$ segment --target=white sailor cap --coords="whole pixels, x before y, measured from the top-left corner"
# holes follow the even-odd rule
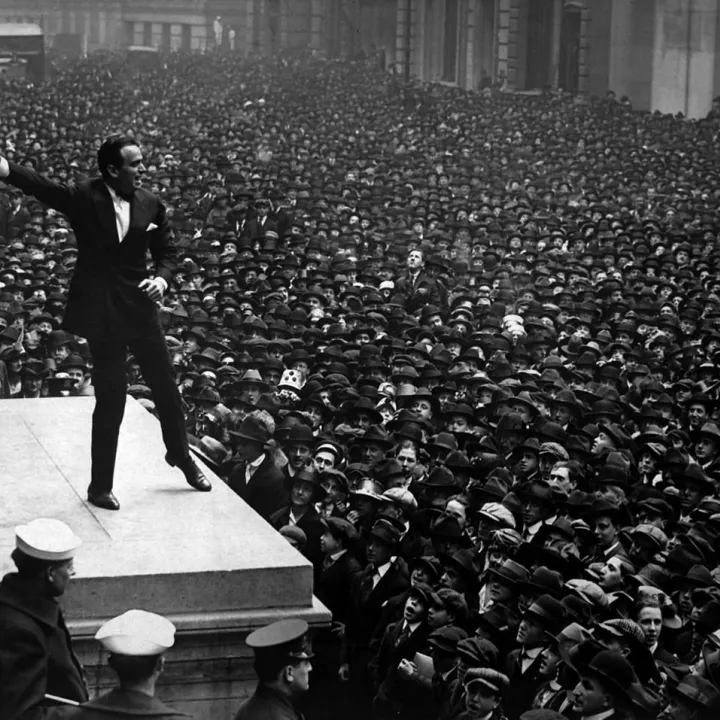
[[[15,528],[16,542],[16,548],[31,557],[42,560],[51,561],[65,561],[73,558],[76,550],[83,543],[64,522],[56,519],[40,518]]]
[[[153,613],[136,609],[132,609],[108,621],[97,631],[95,637],[110,653],[131,656],[145,656],[158,655],[166,651],[174,645],[176,628],[168,619]]]

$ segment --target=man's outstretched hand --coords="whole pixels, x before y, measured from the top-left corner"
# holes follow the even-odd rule
[[[153,278],[155,279],[146,278],[138,285],[139,289],[143,291],[149,299],[156,302],[161,299],[166,288],[166,284],[162,278]]]

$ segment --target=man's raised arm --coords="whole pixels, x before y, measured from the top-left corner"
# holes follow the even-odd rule
[[[74,202],[77,192],[75,185],[65,185],[51,180],[34,171],[7,160],[4,156],[0,156],[0,179],[9,184],[20,189],[26,194],[34,196],[41,202],[71,218],[74,210]]]

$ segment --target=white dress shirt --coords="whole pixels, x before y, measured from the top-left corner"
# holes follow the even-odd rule
[[[130,202],[119,196],[115,190],[106,184],[106,187],[112,200],[115,214],[116,226],[118,237],[118,241],[121,243],[127,235],[130,227],[131,207]],[[164,278],[156,277],[162,284],[162,288],[163,294],[167,289],[168,285]]]
[[[257,458],[253,461],[246,464],[245,471],[245,476],[246,484],[249,483],[252,477],[265,459],[265,454],[263,453]]]
[[[373,587],[374,589],[384,575],[388,572],[392,564],[397,558],[397,556],[393,556],[388,562],[376,568],[375,573],[373,577]]]
[[[544,647],[537,647],[525,649],[524,646],[521,650],[521,672],[525,673],[535,661],[542,651]]]

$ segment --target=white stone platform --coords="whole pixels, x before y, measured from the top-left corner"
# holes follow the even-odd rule
[[[119,445],[114,491],[122,506],[119,512],[104,511],[88,504],[85,496],[90,475],[90,435],[93,397],[0,401],[0,471],[4,495],[0,508],[0,570],[4,573],[14,568],[9,556],[14,544],[14,527],[39,516],[58,518],[69,524],[84,541],[75,560],[76,576],[64,600],[67,616],[79,630],[85,623],[88,634],[100,620],[136,607],[177,617],[181,625],[224,624],[239,612],[249,618],[292,614],[327,620],[326,610],[312,599],[312,566],[220,480],[204,468],[213,483],[212,493],[199,493],[188,486],[179,470],[167,466],[159,422],[132,398],[128,399]]]

